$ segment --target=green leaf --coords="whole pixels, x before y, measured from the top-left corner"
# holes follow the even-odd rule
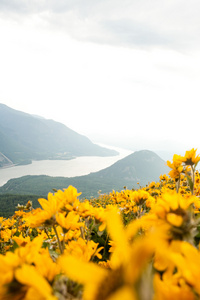
[[[193,192],[193,188],[194,184],[190,176],[186,175],[191,192],[192,190]]]

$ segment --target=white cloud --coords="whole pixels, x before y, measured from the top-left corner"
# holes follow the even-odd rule
[[[54,0],[32,0],[28,1],[18,0],[8,0],[0,2],[0,9],[2,17],[11,18],[18,18],[19,22],[26,18],[30,19],[30,16],[35,15],[40,19],[39,26],[43,25],[56,30],[63,31],[75,39],[104,44],[132,47],[150,47],[164,47],[178,49],[192,49],[194,46],[199,48],[199,38],[200,31],[199,14],[200,4],[198,0],[193,0],[189,2],[185,0],[173,0],[168,1],[152,0],[131,1],[129,0],[104,0],[100,1],[94,0],[89,0],[85,1],[77,0],[60,1]]]
[[[149,143],[155,140],[173,140],[182,142],[185,137],[192,148],[196,140],[199,120],[195,115],[199,98],[199,69],[200,65],[199,46],[199,33],[198,9],[200,5],[198,1],[148,1],[144,0],[138,1],[94,1],[19,1],[0,1],[0,37],[1,41],[0,70],[0,101],[12,107],[29,113],[36,114],[62,122],[73,129],[85,135],[103,135],[111,138],[128,139],[142,139]]]

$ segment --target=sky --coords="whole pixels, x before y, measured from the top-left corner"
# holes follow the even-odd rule
[[[195,147],[200,151],[199,126],[200,72],[200,23],[199,18],[200,0],[84,0],[0,0],[0,102],[18,110],[37,115],[60,122],[79,133],[87,136],[95,142],[101,142],[123,147],[131,147],[136,150],[146,149],[155,150],[185,151]]]

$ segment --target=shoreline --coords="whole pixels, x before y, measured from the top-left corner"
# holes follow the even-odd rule
[[[45,175],[53,177],[71,177],[82,176],[97,172],[108,167],[109,167],[119,160],[134,152],[126,149],[118,148],[119,155],[106,157],[90,156],[86,156],[78,157],[68,160],[48,160],[32,161],[32,164],[24,165],[17,165],[10,167],[0,168],[0,187],[7,183],[11,179],[18,178],[29,175]],[[115,148],[117,147],[108,146],[106,145],[108,149],[109,147]]]

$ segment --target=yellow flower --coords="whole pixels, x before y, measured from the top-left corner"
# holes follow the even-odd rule
[[[43,226],[41,225],[45,225],[49,226],[55,223],[54,219],[53,219],[51,214],[48,214],[50,213],[39,208],[36,208],[38,209],[34,209],[31,213],[26,214],[26,215],[23,219],[28,227],[30,227],[29,226],[33,228]]]
[[[74,241],[68,242],[68,246],[67,244],[65,252],[67,254],[71,254],[84,261],[88,262],[93,256],[97,256],[100,260],[102,258],[101,254],[99,252],[104,248],[102,247],[98,248],[98,246],[99,244],[91,240],[87,241],[87,242],[81,238],[80,238],[76,241]]]
[[[105,277],[109,274],[108,270],[104,269],[101,267],[93,263],[89,262],[82,261],[76,257],[74,257],[71,255],[63,255],[58,258],[58,263],[61,267],[62,271],[68,276],[75,281],[79,282],[85,285],[84,292],[84,300],[89,300],[98,299],[94,297],[96,297],[98,292],[98,288]],[[106,300],[106,298],[100,298]]]
[[[33,260],[33,264],[34,264],[37,271],[50,283],[52,283],[56,275],[58,275],[60,272],[60,267],[57,263],[53,262],[52,258],[50,257],[48,249],[46,249],[42,248],[39,253],[36,254]]]
[[[166,218],[169,223],[177,227],[181,226],[183,222],[183,217],[174,213],[168,213]]]
[[[72,229],[70,230],[75,230],[81,228],[79,227],[84,226],[84,223],[82,222],[78,222],[80,217],[79,216],[79,215],[72,211],[68,213],[66,217],[61,213],[58,213],[56,216],[56,220],[59,225],[63,228],[67,230]]]
[[[1,227],[11,229],[14,225],[16,221],[12,218],[13,219],[8,218],[10,219],[4,219],[2,222]]]
[[[200,286],[199,279],[200,273],[199,269],[200,259],[200,253],[195,247],[188,243],[184,241],[175,241],[174,244],[174,249],[168,249],[168,251],[164,250],[164,255],[166,255],[171,263],[173,264],[171,270],[171,275],[167,270],[166,275],[162,276],[162,280],[157,274],[156,282],[157,280],[156,291],[161,295],[166,293],[165,299],[170,299],[170,289],[171,291],[171,296],[173,296],[173,290],[177,292],[178,297],[175,299],[199,299],[200,293]],[[160,299],[159,297],[155,299]]]
[[[35,296],[40,296],[40,299],[49,300],[55,300],[58,298],[52,295],[53,291],[51,287],[47,281],[46,281],[42,275],[40,275],[34,267],[26,264],[23,264],[22,266],[15,271],[15,277],[19,283],[32,289],[31,293],[33,296],[33,290],[35,294]],[[24,299],[29,299],[29,296]]]
[[[70,203],[76,200],[79,195],[74,187],[70,186],[69,185],[68,189],[64,190],[64,192],[60,190],[54,194],[50,193],[48,194],[48,198],[47,200],[43,198],[37,199],[40,204],[43,210],[39,209],[32,211],[32,213],[31,214],[27,214],[25,218],[27,223],[28,224],[32,227],[38,227],[42,225],[47,225],[45,226],[54,225],[55,223],[55,218],[56,214],[60,212],[62,208],[64,208],[65,204],[69,202]]]
[[[4,255],[0,255],[0,299],[23,299],[32,300],[34,295],[36,299],[46,300],[47,299],[51,300],[56,299],[52,294],[52,288],[48,282],[52,282],[55,276],[60,273],[60,268],[57,264],[53,262],[49,254],[48,249],[42,249],[43,236],[38,236],[32,241],[28,241],[28,240],[24,243],[22,238],[19,238],[19,243],[23,242],[22,243],[23,247],[19,247],[15,249],[14,253],[8,252]]]
[[[30,243],[30,236],[28,236],[24,238],[22,235],[22,232],[19,237],[15,236],[12,238],[18,245],[19,246],[24,246],[28,243]]]
[[[140,238],[133,242],[133,243],[127,239],[126,230],[124,227],[120,216],[116,209],[110,209],[106,214],[106,219],[108,231],[109,234],[115,244],[115,251],[112,253],[110,262],[111,270],[105,269],[91,262],[85,262],[71,255],[61,255],[58,259],[58,263],[61,267],[64,273],[72,279],[84,285],[84,300],[96,300],[98,299],[111,300],[125,299],[132,300],[138,299],[136,297],[136,288],[135,284],[138,283],[141,274],[153,253],[154,248],[152,243],[156,236]]]
[[[11,230],[6,228],[5,230],[1,230],[0,235],[1,239],[5,242],[7,242],[11,239],[14,232],[17,230],[13,231],[15,230]]]
[[[59,203],[58,198],[57,198],[51,193],[49,193],[48,196],[48,200],[42,198],[38,199],[38,201],[42,207],[44,211],[46,211],[48,213],[49,217],[50,218],[57,213],[60,209],[62,205],[62,202],[60,202]]]
[[[169,238],[179,239],[182,240],[186,240],[192,242],[195,235],[195,226],[194,214],[191,206],[197,201],[196,197],[190,195],[190,196],[185,197],[179,193],[174,192],[176,191],[172,191],[170,192],[166,192],[161,195],[153,206],[151,210],[151,214],[149,216],[153,214],[158,218],[158,220],[163,221],[163,225],[165,223],[169,225]]]
[[[182,162],[181,160],[181,156],[180,156],[176,154],[174,154],[173,158],[173,162],[167,161],[167,165],[172,169],[169,173],[169,176],[174,179],[177,180],[179,179],[181,174],[183,170]]]
[[[174,264],[177,268],[179,272],[181,272],[183,279],[197,292],[199,297],[200,295],[200,284],[199,279],[200,275],[200,271],[199,267],[200,263],[200,254],[198,250],[193,246],[190,244],[186,242],[180,242],[180,251],[175,253],[170,253],[170,258],[173,262]]]
[[[148,192],[141,190],[137,191],[133,191],[130,195],[130,199],[134,201],[137,204],[135,205],[140,205],[144,204],[147,199],[150,198],[150,194]]]
[[[197,165],[197,164],[200,160],[200,155],[197,155],[196,157],[196,153],[197,149],[192,148],[190,151],[186,151],[185,154],[185,156],[183,157],[181,157],[181,161],[184,163],[186,164],[184,165]]]
[[[88,200],[84,200],[86,201],[79,203],[79,212],[80,216],[85,217],[85,218],[89,216],[93,216],[94,211],[94,207],[90,204]]]
[[[110,262],[109,260],[105,261],[99,261],[98,264],[100,266],[107,269],[111,269]]]
[[[103,231],[105,229],[106,225],[105,210],[103,207],[97,207],[99,208],[94,207],[92,213],[92,214],[96,220],[98,222],[102,224],[99,227],[99,231]]]
[[[70,203],[66,203],[63,209],[65,212],[65,210],[68,211],[79,211],[80,201],[77,199],[75,199],[74,202]]]
[[[189,285],[187,285],[185,281],[179,276],[176,274],[171,273],[171,277],[167,278],[163,277],[161,279],[161,274],[157,273],[154,278],[154,286],[155,294],[153,299],[156,300],[169,300],[173,299],[180,300],[193,300],[197,299],[194,294]]]
[[[6,284],[10,283],[13,280],[14,276],[14,270],[19,266],[22,261],[22,260],[19,256],[14,253],[10,252],[8,252],[4,255],[0,255],[0,286]]]
[[[186,198],[179,194],[173,191],[169,192],[166,192],[162,194],[152,208],[152,213],[154,213],[160,218],[164,219],[168,213],[175,213],[178,215],[184,214],[184,211],[188,209],[193,202],[194,204],[194,197],[191,196],[191,197]]]
[[[169,179],[169,178],[165,173],[164,175],[160,175],[159,179],[160,177],[160,181],[168,181]]]
[[[78,193],[76,188],[70,185],[67,189],[64,189],[64,191],[58,190],[54,195],[54,196],[60,204],[61,203],[62,203],[61,206],[69,205],[70,208],[70,203],[73,207],[73,203],[76,202],[78,203],[79,201],[77,202],[78,199],[77,199],[81,194],[82,193]],[[72,208],[68,209],[71,210],[71,209]]]
[[[80,203],[78,199],[78,196],[82,194],[80,193],[79,192],[78,194],[77,189],[70,185],[67,189],[64,189],[64,191],[58,190],[54,195],[54,197],[57,203],[60,203],[60,209],[66,211],[71,211],[75,210],[75,212],[78,208]]]

